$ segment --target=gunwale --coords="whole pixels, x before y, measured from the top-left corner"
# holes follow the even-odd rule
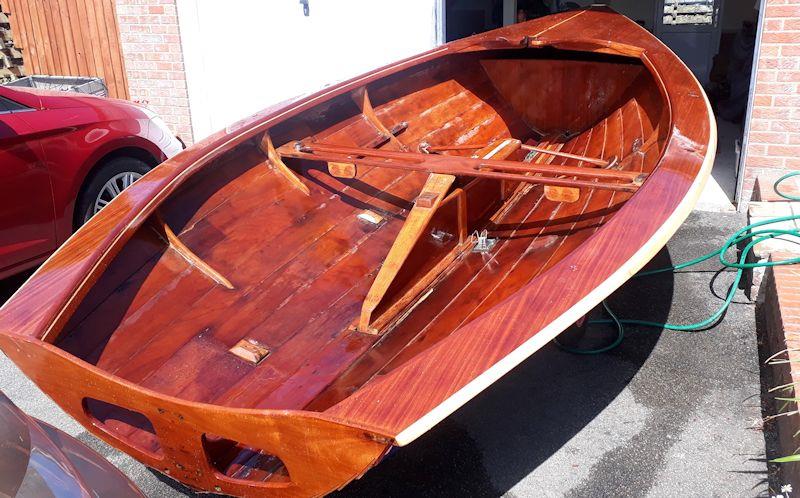
[[[79,398],[57,392],[67,386],[53,379],[61,371],[91,380],[92,390],[130,406],[157,406],[175,413],[193,414],[197,423],[181,431],[183,436],[209,430],[204,420],[244,417],[256,426],[252,416],[259,415],[265,420],[286,417],[301,425],[305,420],[368,431],[371,441],[360,464],[364,469],[378,461],[387,446],[408,444],[545,344],[629,278],[657,252],[687,216],[710,170],[717,139],[710,106],[698,83],[678,59],[654,38],[647,47],[621,43],[613,29],[626,26],[618,15],[612,23],[602,17],[608,10],[592,9],[553,16],[545,23],[532,22],[473,37],[435,49],[290,103],[282,103],[213,136],[148,175],[75,235],[40,267],[25,286],[16,293],[2,309],[0,347],[72,415],[107,442],[160,469],[166,460],[136,450],[107,434],[85,415]],[[123,380],[68,354],[45,341],[64,324],[103,269],[156,207],[187,179],[230,149],[262,133],[276,124],[333,97],[412,66],[450,54],[495,48],[520,47],[524,42],[537,47],[548,46],[638,57],[659,82],[671,112],[669,136],[655,172],[639,191],[605,225],[559,263],[560,269],[577,261],[583,266],[574,272],[576,277],[584,276],[593,259],[590,249],[604,246],[612,234],[629,229],[643,200],[661,189],[670,192],[666,210],[654,217],[638,237],[645,240],[622,264],[605,272],[601,281],[527,340],[493,351],[493,356],[477,358],[475,348],[462,350],[463,356],[448,365],[464,374],[463,378],[448,378],[449,372],[442,372],[441,350],[469,346],[477,337],[493,334],[499,339],[511,333],[487,326],[480,332],[482,318],[453,333],[451,337],[374,382],[367,383],[357,393],[320,414],[301,410],[247,410],[191,402],[159,393]],[[581,16],[594,18],[601,32],[586,36],[561,33]],[[407,386],[413,386],[414,376],[438,380],[425,399],[409,399]],[[707,130],[694,130],[684,120],[700,99],[709,117]],[[523,291],[496,306],[499,317],[511,310],[527,309],[526,302],[536,298]],[[282,454],[276,442],[238,433],[239,440]],[[668,189],[668,176],[682,173],[692,182]],[[289,468],[294,480],[303,482],[304,476],[297,463]],[[676,83],[665,66],[677,64],[681,79]],[[225,481],[222,489],[241,492],[239,484]],[[705,152],[684,150],[706,143]],[[162,416],[152,408],[144,414],[157,419]],[[675,95],[680,86],[690,89],[686,95]],[[543,25],[547,28],[530,35],[530,28]],[[206,490],[212,480],[193,484]],[[374,403],[393,406],[390,413]],[[358,435],[348,432],[346,437],[360,440]],[[288,487],[262,486],[286,491]],[[599,276],[588,275],[584,282]]]

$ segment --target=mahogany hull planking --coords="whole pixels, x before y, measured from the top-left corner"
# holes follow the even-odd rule
[[[150,466],[198,490],[249,496],[317,496],[338,489],[376,465],[391,446],[407,445],[525,359],[598,304],[654,256],[690,212],[709,173],[716,146],[716,129],[706,95],[690,72],[670,50],[632,21],[605,8],[566,12],[463,39],[252,116],[190,148],[149,173],[87,223],[34,274],[0,311],[0,348],[58,404],[94,434]]]

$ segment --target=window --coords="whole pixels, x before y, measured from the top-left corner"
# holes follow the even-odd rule
[[[12,100],[8,99],[4,97],[0,96],[0,113],[7,113],[17,111],[25,110],[29,110],[29,108]]]

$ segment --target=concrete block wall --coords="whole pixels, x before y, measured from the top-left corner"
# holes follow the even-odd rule
[[[182,48],[175,0],[116,0],[116,9],[119,27],[121,48],[124,56],[131,100],[142,103],[157,112],[169,126],[171,130],[189,144],[193,142],[192,128],[183,52]]]

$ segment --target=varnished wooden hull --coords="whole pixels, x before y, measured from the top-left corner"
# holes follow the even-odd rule
[[[559,14],[458,41],[298,100],[268,109],[215,135],[154,170],[108,206],[55,253],[1,310],[0,347],[50,396],[93,433],[145,463],[197,489],[235,494],[313,496],[337,489],[375,465],[392,445],[403,445],[415,439],[568,327],[641,268],[662,246],[689,213],[711,168],[716,139],[713,117],[702,89],[685,66],[661,43],[627,19],[604,9]],[[473,232],[485,229],[498,242],[488,253],[473,252]]]

